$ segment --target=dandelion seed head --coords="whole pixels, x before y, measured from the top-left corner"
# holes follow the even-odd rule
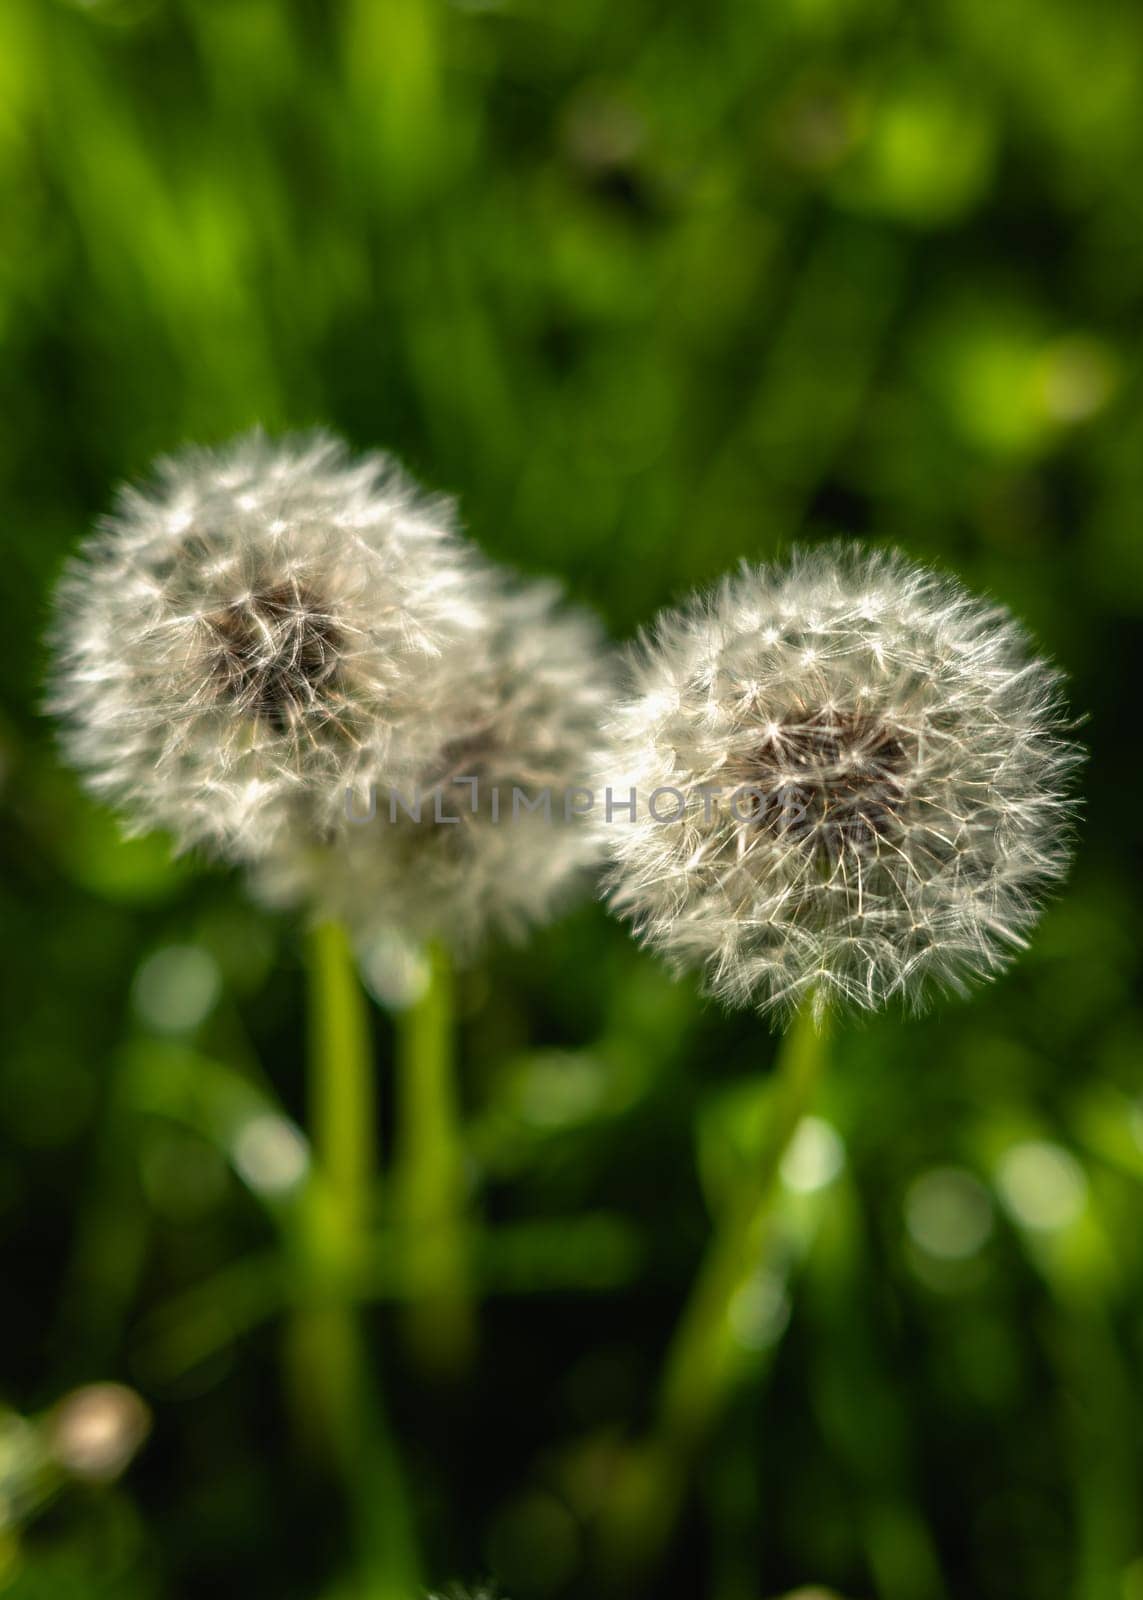
[[[899,556],[839,544],[795,554],[785,566],[740,569],[707,598],[664,616],[632,655],[630,692],[611,714],[601,768],[617,793],[671,785],[689,798],[680,818],[658,823],[645,813],[605,828],[611,905],[678,970],[700,967],[713,994],[780,1014],[802,1005],[872,1009],[895,997],[917,1007],[936,989],[958,990],[999,970],[1025,942],[1046,890],[1061,877],[1068,860],[1069,780],[1080,757],[1068,737],[1058,672],[1032,653],[1026,633],[1006,610]],[[708,809],[696,797],[706,789],[720,792]]]
[[[303,798],[309,814],[336,811],[343,784],[416,774],[443,737],[439,708],[449,704],[448,682],[481,629],[491,584],[484,565],[455,534],[450,505],[424,499],[391,461],[378,455],[353,460],[338,441],[323,432],[273,441],[256,431],[219,449],[191,448],[160,462],[148,487],[126,487],[60,585],[52,707],[63,719],[65,749],[95,791],[120,808],[133,831],[166,827],[181,848],[202,845],[230,857],[253,858],[272,848]]]
[[[255,872],[254,884],[262,899],[279,906],[307,904],[347,922],[364,939],[389,926],[413,937],[442,939],[463,954],[494,932],[514,938],[554,915],[583,884],[600,851],[598,836],[581,815],[567,815],[565,798],[583,779],[613,685],[608,648],[594,618],[563,605],[557,584],[499,577],[487,625],[449,685],[448,733],[422,768],[419,786],[354,792],[321,844],[307,843],[306,833],[287,835]],[[408,814],[420,794],[420,821]]]

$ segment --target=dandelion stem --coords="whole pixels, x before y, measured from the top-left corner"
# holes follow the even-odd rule
[[[435,943],[427,948],[429,975],[425,992],[398,1016],[397,1066],[399,1083],[394,1180],[396,1210],[405,1236],[410,1299],[406,1314],[410,1345],[427,1370],[453,1377],[469,1363],[475,1336],[464,1212],[465,1174],[455,1075],[452,968],[447,951]]]
[[[418,1588],[418,1568],[411,1515],[397,1455],[365,1351],[359,1315],[352,1302],[352,1277],[362,1255],[375,1196],[376,1152],[376,1105],[367,1012],[348,938],[341,925],[328,921],[314,928],[310,940],[310,1109],[316,1164],[303,1203],[300,1245],[310,1293],[291,1324],[289,1349],[300,1419],[308,1436],[342,1479],[350,1508],[356,1561],[350,1593],[357,1600],[404,1600]]]
[[[310,1111],[314,1141],[332,1201],[348,1238],[356,1238],[371,1209],[377,1162],[376,1099],[366,1003],[359,985],[348,935],[338,923],[325,921],[311,932],[312,985],[310,1027],[310,1051],[313,1070]]]
[[[781,1161],[812,1099],[825,1059],[824,1034],[807,1005],[799,1014],[778,1055],[772,1101],[762,1143],[749,1172],[717,1222],[698,1275],[667,1352],[652,1433],[627,1459],[600,1523],[600,1554],[605,1576],[620,1588],[650,1570],[667,1545],[682,1503],[693,1457],[728,1402],[741,1367],[733,1327],[734,1298],[764,1264]]]
[[[770,1110],[763,1143],[747,1179],[718,1224],[668,1354],[660,1401],[660,1430],[672,1440],[688,1443],[700,1439],[717,1413],[733,1364],[733,1340],[728,1321],[730,1304],[743,1282],[756,1273],[765,1246],[779,1166],[814,1092],[824,1058],[823,1035],[806,1008],[798,1016],[779,1053],[776,1069],[776,1096]]]

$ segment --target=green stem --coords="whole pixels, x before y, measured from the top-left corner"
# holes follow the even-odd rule
[[[470,1363],[475,1337],[465,1216],[466,1181],[455,1072],[453,977],[448,952],[436,944],[428,946],[429,979],[423,994],[397,1017],[398,1092],[394,1182],[396,1213],[404,1235],[409,1300],[406,1315],[410,1346],[426,1369],[444,1376],[455,1376]]]
[[[342,926],[326,921],[310,935],[310,1113],[316,1165],[303,1199],[300,1241],[309,1294],[291,1324],[289,1352],[299,1416],[310,1441],[341,1477],[350,1507],[356,1559],[349,1595],[355,1600],[404,1600],[419,1587],[412,1519],[398,1461],[364,1347],[358,1312],[352,1302],[352,1278],[364,1254],[376,1179],[376,1103],[367,1011],[348,938]]]
[[[376,1099],[366,1003],[358,981],[351,946],[345,930],[335,922],[324,922],[311,931],[311,1002],[309,1048],[312,1074],[310,1116],[315,1147],[346,1244],[357,1237],[371,1209],[377,1164]]]
[[[798,1015],[779,1053],[763,1142],[747,1176],[719,1219],[666,1357],[651,1437],[632,1451],[600,1522],[600,1549],[605,1575],[621,1587],[648,1571],[663,1552],[680,1511],[694,1454],[728,1403],[740,1369],[740,1355],[733,1329],[733,1301],[764,1264],[771,1227],[779,1168],[795,1132],[811,1102],[825,1060],[824,1035],[807,1007]]]

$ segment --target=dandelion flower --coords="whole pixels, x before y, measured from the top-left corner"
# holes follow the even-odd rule
[[[168,828],[181,848],[204,845],[226,856],[250,858],[270,848],[304,794],[307,811],[336,810],[344,783],[416,771],[441,742],[441,678],[455,672],[466,645],[485,625],[483,567],[454,534],[448,502],[424,500],[390,461],[378,455],[352,461],[339,441],[321,432],[272,442],[257,431],[219,449],[191,448],[160,462],[149,488],[127,487],[61,583],[52,708],[63,717],[65,749],[98,794],[120,807],[133,831]]]
[[[836,1006],[872,1009],[895,997],[919,1006],[934,987],[957,990],[996,971],[1025,943],[1043,892],[1061,877],[1068,859],[1068,781],[1079,755],[1067,738],[1058,672],[1032,653],[1024,629],[1004,609],[901,557],[839,544],[796,554],[784,567],[745,567],[706,598],[663,616],[634,656],[632,693],[614,710],[607,735],[606,778],[619,800],[634,786],[640,801],[633,822],[617,811],[607,828],[611,905],[678,969],[702,968],[711,991],[728,1002],[780,1013],[809,1002],[817,1013]]]
[[[362,938],[393,928],[416,939],[435,938],[467,953],[492,931],[514,936],[553,915],[599,857],[598,837],[583,819],[590,797],[581,786],[613,684],[607,645],[593,617],[562,605],[558,585],[547,581],[520,582],[499,574],[488,626],[451,683],[447,723],[456,731],[440,743],[415,789],[349,790],[337,832],[315,845],[311,828],[288,834],[254,873],[260,896],[274,905],[308,904],[347,923]]]

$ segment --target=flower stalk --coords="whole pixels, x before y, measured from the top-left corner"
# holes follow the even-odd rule
[[[314,1141],[335,1211],[341,1247],[349,1246],[357,1239],[372,1210],[377,1162],[377,1108],[366,1001],[358,982],[352,951],[344,927],[326,920],[311,931],[311,987],[310,1056],[313,1067],[310,1114]]]
[[[409,1297],[406,1310],[406,1328],[410,1346],[424,1367],[437,1375],[455,1377],[470,1363],[475,1336],[464,1212],[466,1184],[455,1072],[453,971],[447,950],[437,942],[426,947],[428,977],[424,992],[397,1016],[398,1119],[393,1184],[396,1210],[404,1238]]]
[[[760,1148],[717,1222],[698,1275],[666,1355],[652,1434],[626,1460],[600,1525],[600,1553],[605,1575],[619,1588],[650,1570],[665,1548],[679,1512],[694,1456],[730,1400],[739,1370],[739,1353],[732,1324],[735,1298],[763,1266],[770,1242],[780,1164],[812,1102],[826,1059],[824,1026],[815,1019],[810,1001],[798,1013],[778,1055],[773,1098]]]
[[[352,1594],[362,1600],[403,1600],[417,1588],[418,1568],[412,1520],[400,1466],[366,1354],[353,1288],[376,1198],[376,1104],[367,1012],[347,934],[338,923],[324,922],[310,934],[310,1113],[316,1164],[304,1197],[300,1241],[305,1292],[289,1329],[288,1354],[298,1418],[307,1438],[342,1481],[351,1515],[354,1561]]]

